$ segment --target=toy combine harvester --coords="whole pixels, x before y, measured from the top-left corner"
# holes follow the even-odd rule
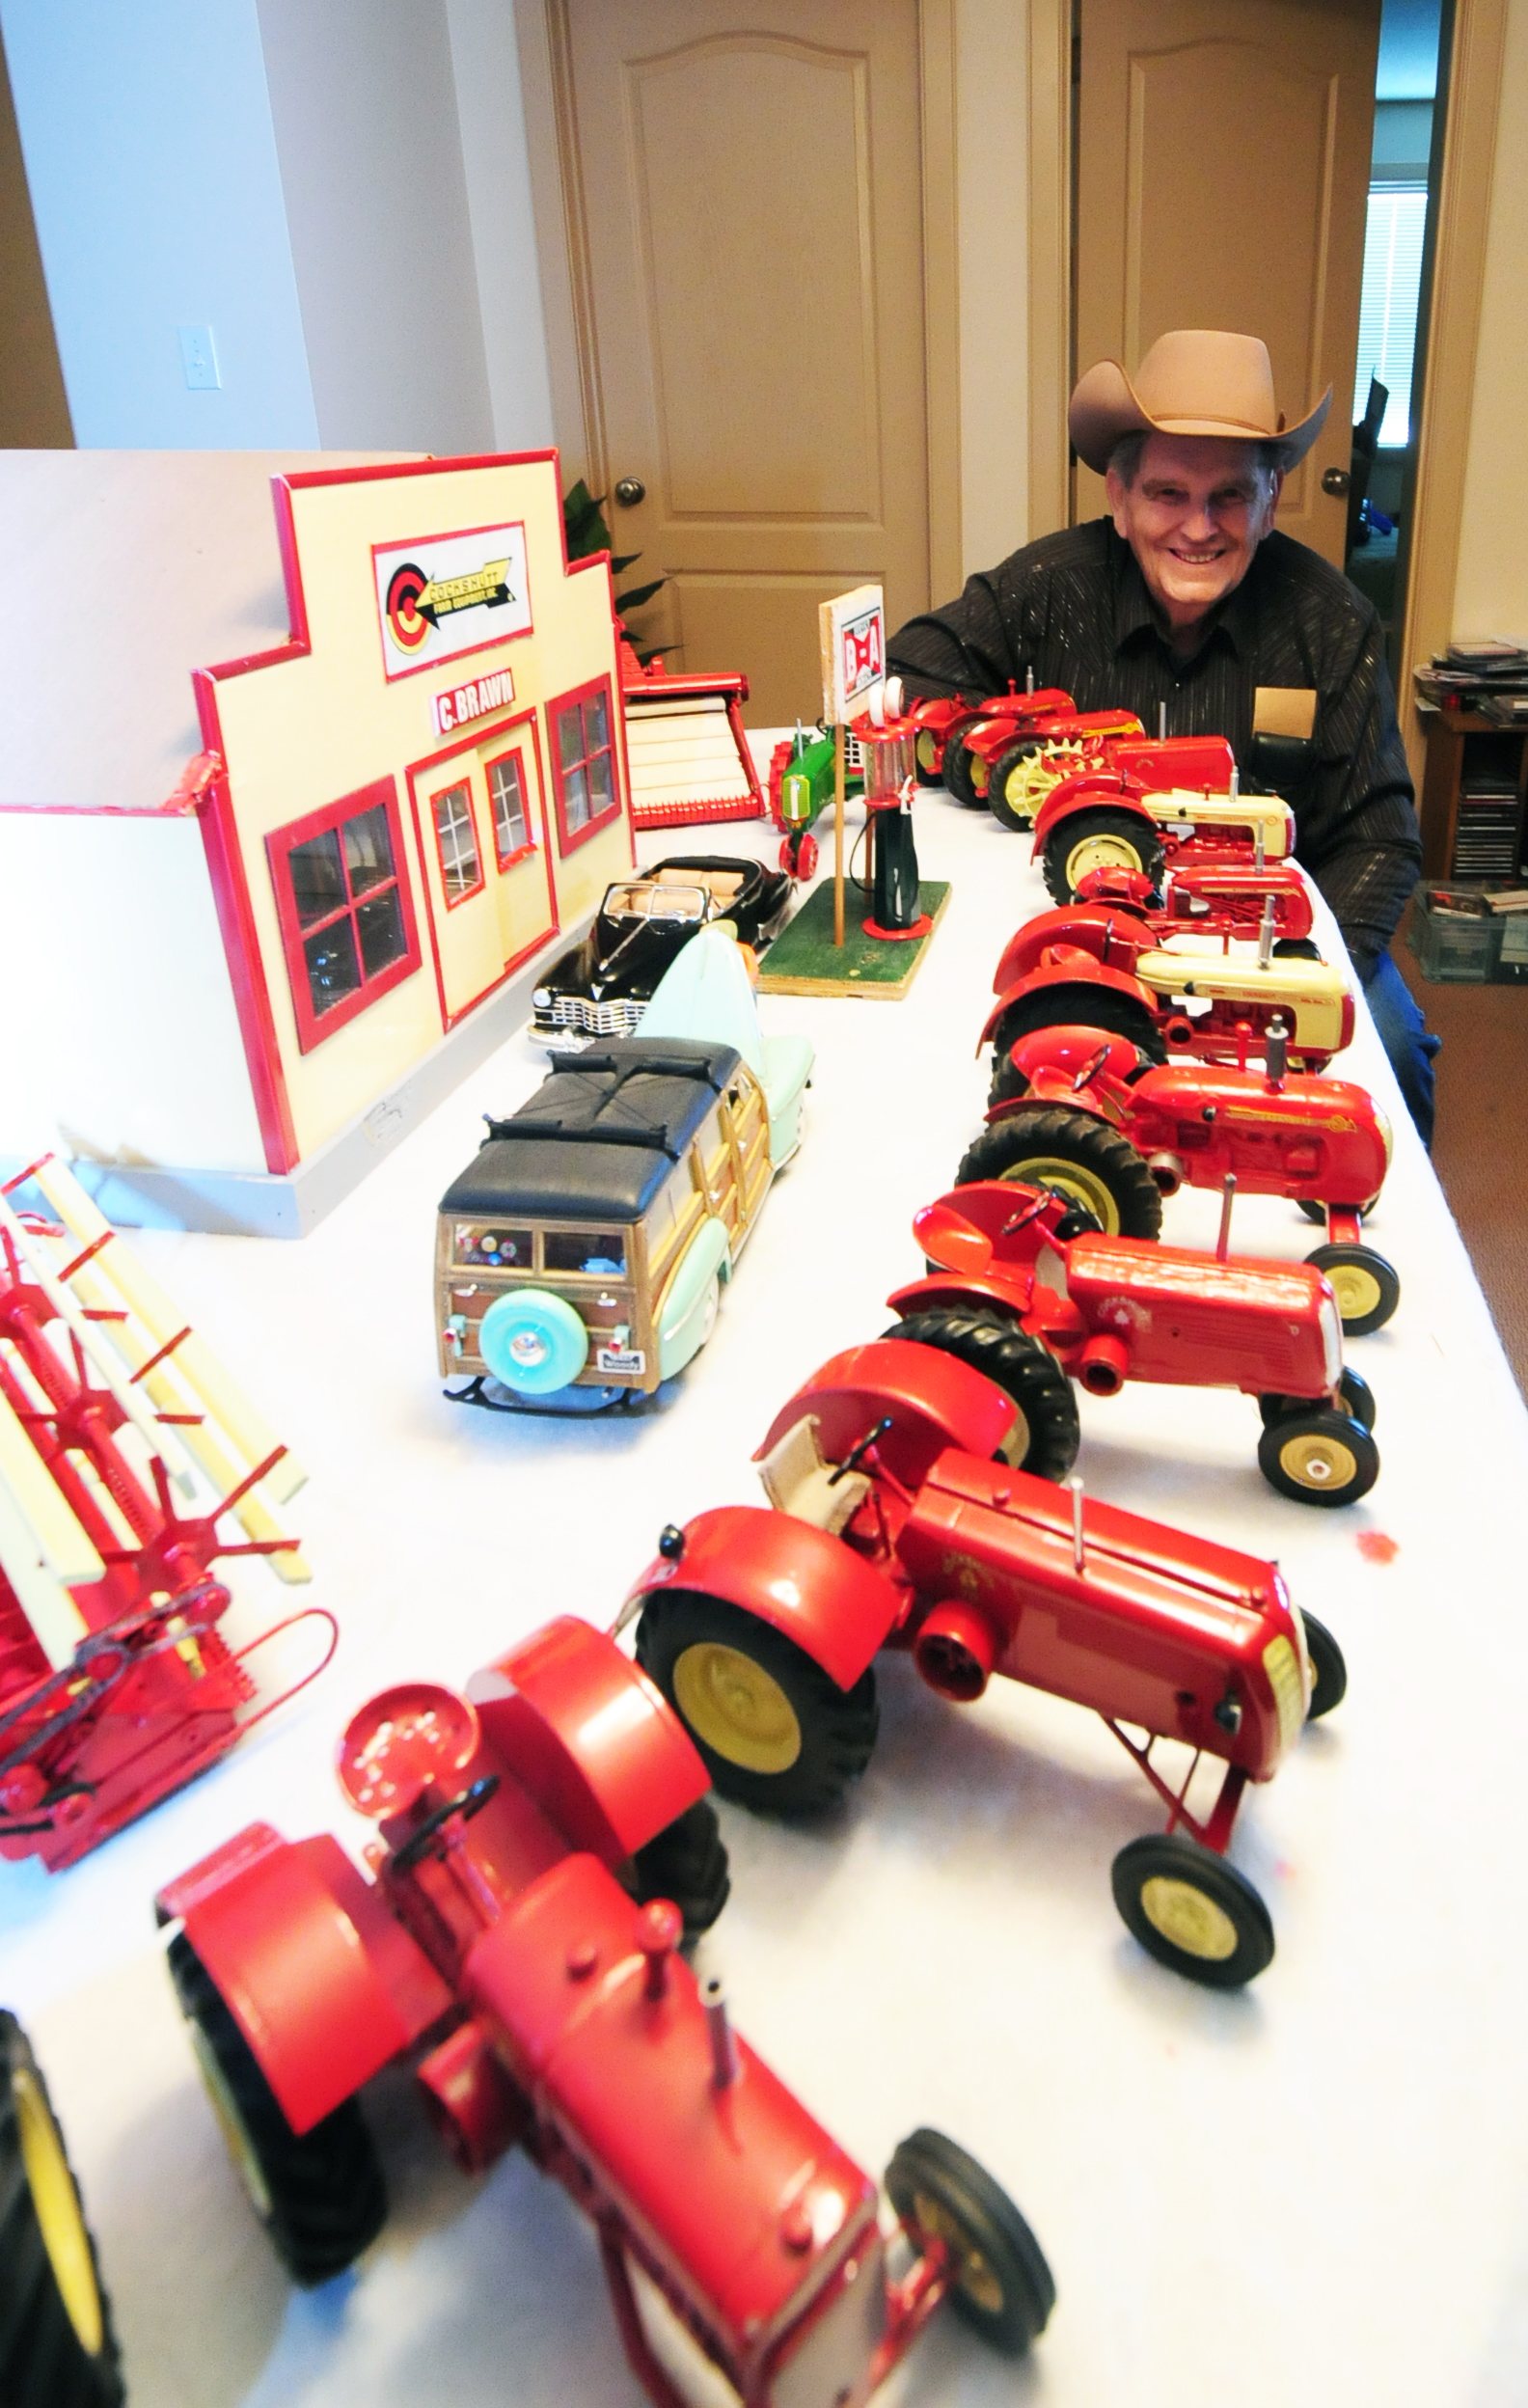
[[[247,1660],[259,1646],[312,1616],[328,1628],[322,1659],[286,1696],[327,1664],[337,1631],[328,1612],[309,1606],[234,1651],[217,1629],[232,1599],[209,1567],[232,1554],[263,1554],[284,1582],[306,1582],[311,1573],[276,1515],[307,1476],[61,1163],[47,1156],[0,1188],[0,1857],[40,1856],[50,1871],[64,1868],[211,1764],[282,1698],[246,1712],[257,1692]],[[10,1198],[28,1184],[38,1188],[62,1227],[17,1213]]]

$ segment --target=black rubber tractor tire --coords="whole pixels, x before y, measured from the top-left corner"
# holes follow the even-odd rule
[[[1108,1234],[1154,1240],[1160,1235],[1162,1197],[1142,1157],[1122,1135],[1089,1113],[1050,1106],[1018,1112],[987,1126],[968,1149],[956,1173],[957,1185],[985,1180],[1007,1180],[1054,1190],[1090,1211]]]
[[[1132,1934],[1160,1963],[1206,1987],[1240,1988],[1265,1969],[1274,1955],[1273,1930],[1266,1906],[1252,1884],[1222,1857],[1181,1833],[1146,1835],[1126,1845],[1112,1861],[1111,1879],[1115,1904]]]
[[[1033,811],[1023,812],[1008,802],[1006,795],[1006,780],[1011,771],[1033,759],[1047,749],[1042,739],[1029,738],[1014,743],[1001,753],[992,767],[985,799],[993,815],[1005,829],[1018,833],[1026,832],[1033,824]]]
[[[1019,1419],[1004,1459],[1013,1465],[1053,1482],[1063,1480],[1074,1464],[1080,1443],[1080,1426],[1075,1390],[1060,1363],[1039,1340],[989,1307],[947,1305],[913,1313],[882,1333],[886,1337],[926,1345],[969,1365],[1002,1388],[1017,1408]]]
[[[901,2142],[887,2168],[885,2190],[916,2250],[921,2236],[947,2242],[956,2263],[950,2302],[990,2345],[1011,2356],[1021,2355],[1043,2331],[1055,2305],[1055,2285],[1048,2262],[1030,2228],[1006,2192],[974,2158],[941,2132],[924,2127]]]
[[[945,790],[966,808],[980,809],[986,807],[986,792],[978,792],[973,780],[971,758],[966,747],[965,733],[956,731],[946,741],[943,754],[941,775]]]
[[[1331,1406],[1305,1407],[1264,1428],[1258,1446],[1258,1462],[1270,1486],[1298,1502],[1330,1509],[1356,1502],[1372,1489],[1379,1471],[1379,1457],[1374,1439],[1365,1426]]]
[[[0,2400],[6,2408],[119,2408],[125,2397],[117,2342],[96,2252],[45,2082],[21,2027],[13,2014],[0,2011]],[[46,2196],[34,2185],[41,2175]]]
[[[638,1622],[636,1658],[680,1715],[721,1795],[776,1816],[814,1815],[835,1807],[869,1761],[879,1727],[873,1666],[846,1692],[796,1643],[745,1610],[702,1591],[671,1591],[648,1598]]]
[[[1386,1325],[1395,1312],[1401,1294],[1401,1281],[1392,1265],[1375,1249],[1363,1244],[1332,1243],[1316,1247],[1305,1259],[1328,1276],[1337,1298],[1345,1337],[1367,1336]]]
[[[633,1856],[627,1884],[640,1905],[663,1898],[677,1906],[682,1917],[686,1946],[696,1941],[717,1922],[728,1899],[730,1888],[727,1855],[715,1810],[708,1797],[696,1801]]]
[[[1163,1064],[1167,1058],[1167,1045],[1154,1018],[1136,999],[1080,980],[1075,985],[1054,985],[1019,999],[1004,1010],[994,1032],[990,1102],[1001,1102],[1023,1089],[1009,1064],[1010,1050],[1023,1037],[1053,1026],[1072,1026],[1097,1029],[1101,1036],[1117,1036],[1132,1044],[1148,1064]]]
[[[1319,945],[1312,938],[1279,938],[1274,940],[1271,950],[1273,959],[1295,959],[1317,962],[1323,959]]]
[[[1368,1382],[1357,1373],[1345,1366],[1340,1381],[1340,1409],[1351,1419],[1361,1423],[1371,1434],[1376,1426],[1377,1404]],[[1285,1394],[1265,1393],[1257,1399],[1264,1428],[1310,1409],[1317,1400]]]
[[[934,752],[939,748],[933,729],[919,727],[914,742],[914,773],[917,785],[923,789],[934,789],[943,786],[942,770],[934,766]]]
[[[182,2011],[197,2037],[198,2061],[232,2154],[277,2253],[298,2284],[310,2288],[347,2269],[383,2230],[388,2206],[381,2167],[357,2100],[346,2099],[304,2135],[294,2132],[216,1984],[182,1933],[169,1943],[169,1966]]]
[[[1096,810],[1080,811],[1061,822],[1048,837],[1042,859],[1046,887],[1058,906],[1078,900],[1076,888],[1068,878],[1068,865],[1078,844],[1090,839],[1110,839],[1121,849],[1118,866],[1136,869],[1146,876],[1154,891],[1160,889],[1165,866],[1165,851],[1150,826],[1130,811],[1100,806]]]
[[[1337,1640],[1324,1624],[1309,1613],[1303,1613],[1302,1617],[1312,1675],[1312,1693],[1307,1714],[1308,1721],[1320,1719],[1336,1708],[1346,1695],[1348,1677],[1344,1656]]]

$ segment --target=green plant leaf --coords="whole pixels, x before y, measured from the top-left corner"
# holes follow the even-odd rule
[[[615,595],[616,610],[621,614],[640,608],[663,588],[666,579],[661,577],[645,585]]]

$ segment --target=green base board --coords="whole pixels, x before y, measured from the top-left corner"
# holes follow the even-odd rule
[[[861,923],[869,906],[853,882],[845,889],[845,940],[841,948],[833,944],[833,883],[826,877],[813,890],[764,956],[759,981],[760,992],[806,996],[856,996],[895,1001],[907,994],[948,900],[950,889],[947,882],[920,882],[919,908],[933,924],[921,936],[908,939],[878,939],[864,933]]]

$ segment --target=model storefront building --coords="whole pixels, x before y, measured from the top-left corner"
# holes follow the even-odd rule
[[[362,1149],[401,1129],[420,1101],[420,1070],[450,1031],[479,1015],[480,1034],[453,1061],[452,1080],[503,1033],[482,1009],[559,930],[584,918],[633,856],[614,627],[606,561],[566,563],[556,454],[286,467],[272,479],[286,605],[276,600],[274,551],[249,505],[268,463],[244,456],[59,455],[66,480],[38,454],[11,485],[39,551],[66,505],[105,571],[78,588],[68,632],[97,670],[68,707],[57,644],[34,624],[38,677],[53,694],[4,709],[12,768],[0,792],[0,878],[29,905],[6,971],[18,1005],[68,959],[71,994],[39,1027],[18,1121],[0,1130],[0,1151],[21,1157],[44,1138],[85,1162],[123,1166],[102,1196],[121,1218],[136,1200],[177,1218],[277,1228],[313,1216],[296,1178],[329,1149],[333,1199],[335,1148],[366,1126]],[[177,700],[193,669],[195,724]]]

